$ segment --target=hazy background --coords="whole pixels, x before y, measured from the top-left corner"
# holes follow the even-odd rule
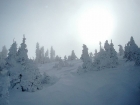
[[[70,55],[73,49],[79,58],[82,52],[82,44],[84,43],[81,39],[80,41],[80,36],[77,31],[76,28],[76,21],[81,17],[79,17],[83,10],[83,8],[88,8],[88,5],[92,6],[97,5],[102,5],[109,9],[110,9],[111,12],[114,18],[116,25],[114,31],[108,40],[112,39],[115,46],[115,48],[118,52],[118,44],[122,44],[123,46],[127,43],[130,38],[130,36],[133,36],[137,45],[140,46],[140,0],[84,0],[0,0],[0,49],[5,44],[8,50],[9,48],[13,42],[14,37],[16,42],[17,41],[19,47],[22,41],[23,34],[25,34],[26,38],[27,38],[26,42],[28,50],[28,53],[29,57],[35,56],[36,44],[38,41],[40,45],[45,47],[45,52],[48,48],[50,51],[50,47],[53,46],[54,50],[56,51],[56,55],[58,55],[62,57],[62,59],[64,55]],[[88,48],[89,48],[89,52],[94,52],[95,48],[99,49],[99,46],[93,44],[92,46],[87,44]],[[95,36],[94,38],[93,36],[93,43],[96,39]]]

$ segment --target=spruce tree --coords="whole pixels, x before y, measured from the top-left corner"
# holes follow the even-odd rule
[[[124,55],[124,51],[122,45],[118,45],[119,47],[119,55],[122,56]]]
[[[75,60],[77,58],[73,49],[71,55],[71,60]]]
[[[27,54],[28,50],[26,49],[27,45],[26,46],[25,41],[26,39],[24,35],[23,39],[23,43],[22,41],[21,46],[18,51],[17,56],[17,61],[20,65],[20,69],[19,80],[20,80],[18,84],[15,86],[17,89],[21,89],[21,91],[34,91],[38,90],[42,88],[41,81],[41,75],[39,71],[39,70],[36,65],[32,60],[28,59],[28,55]]]
[[[86,45],[84,44],[83,43],[83,48],[81,58],[79,58],[83,61],[82,68],[86,70],[86,71],[91,70],[92,70],[92,62],[90,58],[88,53],[88,49]]]

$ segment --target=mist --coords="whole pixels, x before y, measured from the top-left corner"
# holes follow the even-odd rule
[[[82,44],[86,44],[89,49],[89,52],[94,52],[95,49],[99,49],[98,43],[93,43],[93,45],[87,43],[82,40],[80,35],[77,30],[77,21],[82,17],[80,17],[84,10],[89,7],[96,6],[107,8],[110,12],[114,18],[115,24],[114,29],[111,35],[101,43],[103,47],[105,40],[113,40],[114,46],[117,52],[118,50],[118,44],[121,44],[124,48],[124,46],[132,35],[135,41],[138,46],[140,45],[139,36],[140,38],[140,29],[139,31],[140,23],[140,12],[139,14],[140,8],[140,0],[110,0],[106,1],[100,0],[69,0],[71,1],[65,0],[36,0],[32,1],[26,0],[14,0],[10,1],[6,0],[1,0],[0,3],[0,48],[2,48],[5,44],[8,50],[13,42],[13,38],[17,43],[19,48],[22,41],[23,35],[25,33],[27,47],[28,51],[28,57],[35,57],[36,43],[39,42],[40,46],[44,46],[45,50],[50,49],[52,45],[57,54],[63,58],[65,54],[66,56],[70,55],[72,50],[74,50],[76,55],[80,57],[82,50]],[[93,41],[97,40],[96,37],[92,37]]]

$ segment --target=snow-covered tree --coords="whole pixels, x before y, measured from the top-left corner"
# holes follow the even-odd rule
[[[64,57],[64,61],[67,61],[67,56],[65,55]]]
[[[41,81],[42,79],[40,78],[42,78],[40,73],[39,70],[36,65],[32,60],[28,59],[28,55],[27,54],[28,50],[26,49],[27,45],[26,46],[25,41],[26,39],[24,35],[23,42],[22,41],[21,46],[18,51],[17,54],[17,63],[20,65],[19,68],[20,71],[18,72],[20,73],[18,77],[19,77],[17,81],[18,81],[15,86],[12,87],[20,90],[23,91],[34,91],[38,90],[42,88]]]
[[[106,51],[102,48],[101,43],[100,41],[99,45],[100,43],[100,50],[97,54],[97,50],[95,50],[95,52],[94,56],[95,54],[93,64],[96,69],[98,70],[106,68],[110,66],[109,57],[109,50]]]
[[[9,68],[14,67],[17,63],[16,59],[17,61],[17,43],[14,41],[9,50],[8,57],[7,55],[6,62],[6,66]]]
[[[9,50],[8,57],[6,59],[6,67],[8,71],[8,75],[10,76],[10,80],[11,88],[12,88],[17,84],[18,84],[20,80],[19,79],[20,71],[20,67],[21,67],[19,63],[17,63],[17,45],[15,41],[14,41]]]
[[[81,58],[79,58],[83,61],[82,68],[86,70],[86,71],[91,70],[92,70],[92,62],[90,58],[88,53],[88,49],[86,45],[84,44],[83,43],[83,48]]]
[[[135,61],[135,65],[140,66],[140,48],[138,48],[136,54]]]
[[[50,62],[49,55],[49,50],[47,48],[47,51],[45,53],[45,63],[46,63]]]
[[[54,51],[53,47],[51,47],[50,54],[50,60],[53,61],[54,61],[55,57],[55,49]]]
[[[138,50],[138,46],[136,45],[134,40],[133,37],[131,37],[129,43],[129,54],[128,58],[131,62],[133,59],[133,62],[136,58],[135,59],[136,55],[136,54]]]
[[[110,51],[110,46],[108,42],[108,41],[107,39],[104,45],[105,52],[106,50],[107,52]]]
[[[8,50],[7,51],[6,46],[3,46],[1,54],[1,56],[4,60],[7,56]]]
[[[40,63],[44,64],[45,57],[44,52],[44,47],[41,47],[40,49],[41,61]]]
[[[10,85],[9,80],[9,78],[7,74],[7,70],[3,69],[0,69],[0,105],[9,105],[9,93],[8,89]]]
[[[110,63],[111,67],[116,67],[118,64],[118,60],[117,53],[114,48],[114,46],[112,42],[112,41],[111,39],[110,48]]]
[[[34,60],[38,63],[40,63],[41,59],[40,47],[38,42],[37,41],[36,48],[36,60]]]
[[[73,49],[71,55],[71,60],[75,60],[77,58]]]
[[[128,42],[126,47],[125,45],[124,58],[125,58],[130,61],[135,61],[137,57],[136,58],[138,50],[138,46],[136,45],[134,40],[133,37],[131,37],[129,42]]]
[[[68,58],[69,62],[71,60],[71,56],[69,54]]]
[[[122,56],[124,55],[124,51],[122,45],[118,45],[119,47],[119,55]]]

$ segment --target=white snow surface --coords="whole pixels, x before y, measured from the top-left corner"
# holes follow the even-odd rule
[[[78,67],[82,65],[82,61],[80,60],[69,61],[74,65],[70,67],[64,67],[61,69],[57,69],[52,67],[56,64],[54,63],[49,63],[41,65],[39,65],[39,68],[42,75],[45,71],[50,77],[48,84],[44,84],[43,89],[35,92],[21,92],[13,90],[10,90],[10,105],[140,105],[140,67],[134,66],[134,62],[124,62],[126,61],[120,58],[119,59],[119,66],[116,68],[109,69],[105,69],[98,71],[89,71],[85,73],[80,74],[77,74],[77,71]]]

